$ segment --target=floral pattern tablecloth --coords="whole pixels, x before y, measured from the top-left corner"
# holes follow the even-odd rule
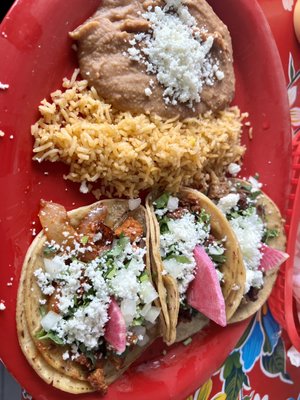
[[[300,400],[300,368],[295,368],[289,363],[286,352],[290,345],[289,341],[279,325],[274,319],[266,304],[252,320],[247,329],[234,350],[228,357],[221,368],[200,388],[186,400]],[[293,10],[296,0],[258,0],[268,19],[279,50],[286,75],[288,95],[292,125],[292,136],[300,130],[300,47],[295,37],[293,29]],[[33,399],[29,394],[23,391],[23,399]],[[296,253],[300,254],[300,247]]]

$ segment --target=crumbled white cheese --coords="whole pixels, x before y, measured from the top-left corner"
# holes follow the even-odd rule
[[[6,308],[5,304],[2,302],[0,302],[0,311],[4,311]]]
[[[145,94],[148,98],[149,97],[152,95],[152,91],[148,86],[145,90]]]
[[[131,299],[136,300],[138,299],[139,282],[136,276],[133,271],[128,271],[125,269],[121,269],[112,280],[111,283],[112,290],[118,297]]]
[[[254,270],[246,269],[246,279],[244,293],[245,294],[249,291],[251,287],[254,287],[259,289],[263,286],[264,280],[262,271],[258,270],[252,271]]]
[[[183,296],[190,282],[194,279],[194,271],[196,264],[193,254],[193,252],[197,244],[204,242],[208,235],[207,231],[203,229],[203,224],[195,222],[195,216],[190,213],[185,213],[182,217],[174,220],[170,220],[168,223],[169,232],[160,235],[160,251],[163,258],[172,249],[175,254],[182,255],[189,259],[191,263],[182,263],[173,258],[164,260],[163,263],[165,270],[178,281],[179,293]]]
[[[43,294],[48,295],[52,295],[55,290],[55,288],[50,284],[51,280],[50,276],[46,271],[46,273],[40,268],[34,272],[35,277],[37,278],[37,282]]]
[[[99,232],[94,235],[93,236],[93,242],[96,243],[96,242],[101,240],[103,235],[101,234],[103,233]]]
[[[87,185],[87,183],[85,180],[81,182],[80,189],[79,189],[81,193],[85,194],[90,192],[91,186],[92,185]]]
[[[166,208],[162,208],[164,209],[157,209],[155,210],[155,214],[160,217],[161,217],[169,210]]]
[[[135,198],[137,199],[129,199],[128,204],[129,210],[131,210],[131,211],[136,209],[137,208],[141,205],[141,199],[139,198]]]
[[[262,183],[261,183],[255,178],[251,176],[248,179],[248,180],[252,187],[251,190],[251,192],[255,192],[260,190],[262,186]]]
[[[70,344],[76,342],[84,343],[87,349],[91,350],[98,347],[98,343],[99,337],[103,336],[105,331],[104,328],[108,320],[108,314],[109,298],[106,293],[103,293],[101,300],[95,296],[87,306],[78,308],[72,317],[67,320],[65,319],[61,319],[54,328],[60,338],[65,340],[65,342]]]
[[[232,176],[236,176],[241,170],[241,166],[239,164],[235,163],[230,163],[228,167],[228,171]]]
[[[9,84],[5,84],[1,82],[0,83],[0,90],[7,90],[9,88]]]
[[[74,241],[74,247],[71,251],[68,245],[65,249],[60,245],[60,253],[51,258],[44,258],[44,271],[40,268],[35,271],[37,282],[43,294],[50,295],[56,291],[57,306],[59,310],[59,317],[51,329],[66,344],[83,343],[89,351],[95,349],[99,346],[99,338],[103,336],[105,331],[105,326],[109,319],[108,310],[112,295],[120,303],[131,301],[134,306],[134,310],[127,318],[127,327],[136,318],[140,317],[139,311],[143,304],[143,298],[153,301],[158,295],[150,281],[146,281],[143,286],[139,279],[140,275],[144,272],[146,267],[144,259],[147,250],[131,243],[129,239],[124,249],[121,253],[114,256],[113,263],[116,274],[108,279],[106,275],[108,271],[107,259],[109,252],[86,263],[79,261],[76,255],[83,253],[90,248]],[[84,296],[84,305],[78,305],[76,301],[77,295]],[[55,248],[55,243],[50,242],[45,245]],[[59,283],[55,290],[54,281]],[[78,348],[71,352],[74,354],[78,352]],[[72,310],[71,316],[67,313]],[[44,300],[39,301],[43,304]]]
[[[224,74],[219,68],[219,62],[212,59],[210,52],[215,41],[212,35],[208,36],[205,41],[201,39],[201,32],[206,29],[199,30],[196,21],[187,8],[178,0],[166,0],[166,5],[162,8],[157,6],[150,9],[141,16],[151,23],[151,33],[139,33],[129,43],[132,47],[128,47],[128,54],[131,59],[145,65],[147,74],[156,74],[157,81],[165,87],[163,95],[166,104],[187,103],[188,107],[193,107],[194,102],[199,103],[204,85],[212,86],[216,80],[224,80]],[[145,94],[150,95],[151,89],[146,87]]]
[[[216,78],[219,80],[223,80],[225,76],[223,71],[217,70],[215,73]]]
[[[167,208],[169,211],[173,211],[177,209],[179,204],[179,199],[177,197],[169,196],[168,202],[167,204]]]
[[[64,353],[63,354],[62,356],[63,360],[68,360],[70,357],[69,351],[67,351]]]
[[[236,207],[240,198],[240,196],[239,194],[231,193],[221,198],[218,203],[217,206],[221,211],[223,213],[226,215],[228,213],[235,207]]]
[[[168,274],[170,275],[179,282],[179,293],[183,295],[186,291],[189,284],[194,278],[194,271],[196,264],[193,258],[190,263],[181,263],[177,261],[173,258],[169,259],[167,259],[163,261],[163,265]]]
[[[245,293],[250,290],[250,286],[260,287],[263,283],[262,271],[257,271],[262,257],[261,248],[261,242],[264,231],[264,223],[255,211],[254,213],[248,216],[241,216],[231,219],[229,222],[238,240],[242,253],[247,275],[247,280],[245,288]],[[247,271],[251,269],[251,273]]]

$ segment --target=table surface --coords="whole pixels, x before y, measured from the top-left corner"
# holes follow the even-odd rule
[[[245,333],[234,350],[226,360],[221,368],[200,388],[187,399],[189,400],[300,400],[300,369],[292,366],[286,356],[286,352],[290,344],[285,334],[272,316],[266,304],[259,313],[254,317]],[[267,17],[274,35],[280,54],[286,78],[292,125],[292,135],[296,134],[300,128],[300,94],[298,94],[300,87],[300,81],[297,72],[300,76],[300,47],[296,40],[293,29],[293,10],[296,0],[258,0]],[[0,373],[0,400],[15,400],[20,398],[21,390],[18,385],[1,366]],[[4,15],[11,1],[5,0],[0,4],[0,17]],[[31,399],[30,395],[22,393],[23,399]]]

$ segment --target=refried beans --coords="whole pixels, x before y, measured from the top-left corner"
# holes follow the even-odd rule
[[[226,26],[217,16],[205,0],[184,0],[180,3],[176,0],[171,0],[187,8],[189,13],[195,20],[203,42],[209,37],[214,38],[210,53],[211,60],[216,60],[217,67],[222,75],[222,79],[214,79],[211,85],[204,82],[198,101],[190,102],[180,102],[174,97],[173,104],[165,95],[165,88],[160,82],[156,73],[147,71],[147,66],[136,58],[130,57],[129,50],[136,41],[136,35],[151,33],[151,22],[145,18],[145,13],[156,9],[152,6],[165,7],[165,2],[159,1],[133,0],[103,0],[101,6],[92,17],[87,20],[70,34],[73,39],[77,41],[79,65],[82,77],[88,80],[90,86],[95,87],[100,97],[121,111],[129,111],[133,113],[153,113],[165,118],[171,118],[179,115],[182,119],[202,114],[208,110],[217,111],[226,108],[232,100],[234,93],[235,79],[234,77],[232,47],[230,35]]]

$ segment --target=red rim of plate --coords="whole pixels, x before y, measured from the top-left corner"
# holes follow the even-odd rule
[[[233,38],[248,36],[259,39],[253,50],[256,55],[255,60],[251,59],[247,60],[249,43],[244,41],[242,47],[238,41],[234,42],[236,54],[243,55],[243,67],[247,77],[246,82],[238,83],[236,99],[242,110],[253,109],[253,126],[257,134],[251,142],[247,138],[247,132],[244,133],[244,142],[249,147],[246,155],[244,173],[254,174],[258,164],[262,170],[262,180],[267,183],[265,190],[272,195],[283,211],[286,205],[286,195],[288,190],[289,170],[285,157],[289,158],[291,152],[289,114],[284,77],[278,52],[268,24],[258,4],[247,0],[227,0],[226,4],[217,0],[209,0],[217,13],[224,14],[224,21],[245,31],[232,31]],[[55,185],[49,189],[44,183],[43,170],[33,167],[35,175],[41,174],[41,187],[36,179],[34,188],[30,186],[27,193],[22,179],[26,180],[26,172],[20,168],[20,157],[28,158],[26,151],[22,153],[19,147],[13,149],[7,136],[1,144],[0,151],[4,167],[0,174],[0,184],[7,189],[8,195],[0,200],[0,220],[4,222],[0,230],[3,239],[0,245],[1,253],[5,255],[2,261],[2,279],[0,283],[0,292],[8,308],[0,316],[1,329],[0,334],[0,356],[10,371],[23,386],[37,399],[72,399],[73,395],[66,394],[46,385],[28,365],[18,346],[15,325],[15,298],[22,260],[28,233],[24,233],[25,238],[19,242],[17,235],[14,231],[16,224],[15,218],[19,218],[21,224],[23,211],[12,206],[23,207],[32,219],[36,218],[38,204],[32,197],[45,193],[52,193],[54,201],[59,191],[61,175],[56,175],[58,190]],[[219,368],[242,334],[248,321],[222,329],[213,325],[196,335],[189,346],[178,345],[170,349],[167,355],[134,367],[110,387],[107,399],[129,400],[134,398],[153,399],[182,399],[190,394],[206,380],[215,370]],[[0,68],[0,76],[4,83],[7,76],[17,85],[0,94],[0,129],[8,130],[19,123],[15,107],[22,105],[26,106],[26,93],[17,96],[24,88],[22,84],[22,68],[27,68],[28,54],[37,43],[27,42],[24,37],[36,38],[45,29],[32,17],[31,10],[43,9],[48,11],[49,20],[61,17],[60,13],[68,7],[72,13],[77,13],[77,24],[89,15],[80,0],[67,0],[56,7],[58,0],[46,3],[41,0],[18,0],[7,15],[0,27],[0,32],[9,32],[8,38],[0,35],[0,51],[4,56]],[[278,159],[276,163],[277,183],[282,189],[281,193],[277,192],[272,185],[274,174],[260,145],[259,134],[263,135],[262,142],[272,144],[268,150],[272,161],[278,152]],[[258,79],[262,78],[263,89],[259,104],[244,93],[245,88],[251,88],[251,79]],[[42,82],[48,88],[49,81],[53,82],[53,71],[49,68],[49,75],[44,75],[44,81],[39,80],[35,70],[39,65],[32,65],[32,73],[35,79],[32,83],[32,92]],[[251,76],[252,68],[258,58],[267,73],[258,77]],[[15,204],[6,197],[13,194],[26,200]],[[7,287],[12,267],[15,281],[12,287]],[[98,394],[80,395],[80,398],[94,399],[99,398]],[[271,138],[272,130],[276,130],[278,142],[275,146]],[[93,0],[89,4],[90,9],[94,9],[99,1]],[[78,200],[75,206],[89,202],[86,198]],[[60,79],[69,72],[67,68],[61,71]],[[17,36],[22,27],[25,36]],[[14,260],[15,266],[8,265],[9,260]],[[239,79],[242,73],[238,68],[236,72]],[[18,51],[23,55],[24,64],[19,56]],[[30,126],[25,127],[22,139]],[[66,185],[69,190],[75,185]],[[24,196],[29,192],[31,197]],[[34,108],[37,104],[29,104]],[[49,59],[54,63],[49,53]],[[20,137],[14,143],[18,144]],[[46,96],[50,93],[47,88]]]

